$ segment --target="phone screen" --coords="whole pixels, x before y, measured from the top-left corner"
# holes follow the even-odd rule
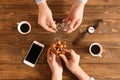
[[[41,52],[43,48],[43,47],[40,46],[33,43],[33,44],[25,60],[26,60],[32,63],[32,64],[36,64],[35,63]]]

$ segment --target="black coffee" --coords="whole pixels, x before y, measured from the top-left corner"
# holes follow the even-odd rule
[[[22,24],[20,28],[22,32],[26,33],[27,32],[29,31],[29,25],[25,23],[23,24]]]
[[[97,45],[93,45],[91,48],[91,52],[94,54],[98,54],[100,51],[100,47]]]

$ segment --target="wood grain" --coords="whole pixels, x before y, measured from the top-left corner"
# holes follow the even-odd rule
[[[49,69],[48,65],[44,64],[37,64],[35,68],[31,68],[23,64],[1,64],[0,67],[0,73],[2,73],[2,75],[0,75],[0,78],[3,79],[31,79],[29,80],[33,79],[46,80],[50,80],[51,74],[50,70]],[[120,65],[118,64],[83,64],[79,65],[90,75],[93,76],[94,74],[94,77],[98,80],[102,80],[100,79],[106,80],[104,79],[109,80],[107,79],[118,80],[120,78],[119,74],[120,74],[119,70],[120,70],[119,66],[120,68]],[[65,67],[64,72],[63,80],[74,80],[72,79],[76,80],[74,75],[71,73],[70,73]]]
[[[52,42],[56,38],[56,34],[53,34],[44,30],[41,26],[39,26],[37,22],[38,18],[38,8],[35,2],[35,0],[1,0],[0,3],[0,80],[31,80],[50,80],[51,76],[51,73],[48,65],[46,60],[47,58],[46,56],[47,50]],[[68,48],[72,48],[81,56],[80,65],[89,75],[94,77],[95,79],[96,80],[120,80],[120,13],[120,0],[89,0],[85,7],[84,15],[82,24],[81,24],[77,30],[70,34],[68,34],[62,33],[61,36],[62,40],[67,42],[67,44]],[[62,22],[62,19],[66,18],[69,12],[70,8],[74,1],[75,0],[47,0],[47,2],[53,13],[54,20],[58,21],[57,22],[57,23]],[[36,40],[44,44],[45,44],[45,48],[35,68],[32,68],[24,64],[23,65],[23,60],[33,40]],[[86,30],[88,26],[92,25],[96,19],[103,19],[104,22],[102,26],[98,28],[95,34],[90,34],[89,36],[82,40],[82,42],[78,45],[75,46],[71,44],[77,34],[82,35],[82,33]],[[103,47],[103,51],[102,58],[96,57],[91,56],[89,52],[88,51],[89,45],[94,42],[96,42],[100,43]],[[20,34],[17,29],[17,23],[18,23],[24,20],[25,21],[29,21],[32,26],[32,30],[29,34],[25,35]],[[67,70],[65,66],[64,67],[63,80],[77,80],[77,79],[72,73]]]

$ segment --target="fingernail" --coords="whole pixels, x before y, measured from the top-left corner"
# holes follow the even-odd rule
[[[65,31],[67,31],[67,29],[62,30]]]
[[[69,20],[67,24],[69,25],[71,22]]]
[[[62,56],[64,54],[59,54],[59,56]]]
[[[73,29],[73,27],[70,27],[70,29]]]
[[[67,33],[71,33],[71,31],[67,31]]]

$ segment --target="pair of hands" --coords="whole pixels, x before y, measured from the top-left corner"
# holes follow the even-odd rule
[[[78,28],[82,21],[83,16],[84,6],[85,4],[81,2],[75,1],[71,8],[67,18],[66,17],[63,21],[64,24],[69,24],[69,30],[68,28],[67,33],[71,33],[72,32]],[[56,28],[55,20],[54,22],[52,15],[52,12],[48,6],[46,2],[42,2],[37,6],[39,7],[38,18],[38,24],[40,25],[46,30],[50,32],[56,33],[57,29]]]
[[[60,54],[58,58],[54,53],[50,53],[50,49],[48,49],[47,57],[47,61],[51,70],[52,74],[52,80],[62,80],[63,67],[62,66],[61,59],[64,61],[67,68],[80,80],[89,80],[90,78],[81,68],[79,65],[80,57],[78,54],[76,54],[74,50],[70,49],[65,49],[65,53],[66,51],[65,55],[61,54]]]

